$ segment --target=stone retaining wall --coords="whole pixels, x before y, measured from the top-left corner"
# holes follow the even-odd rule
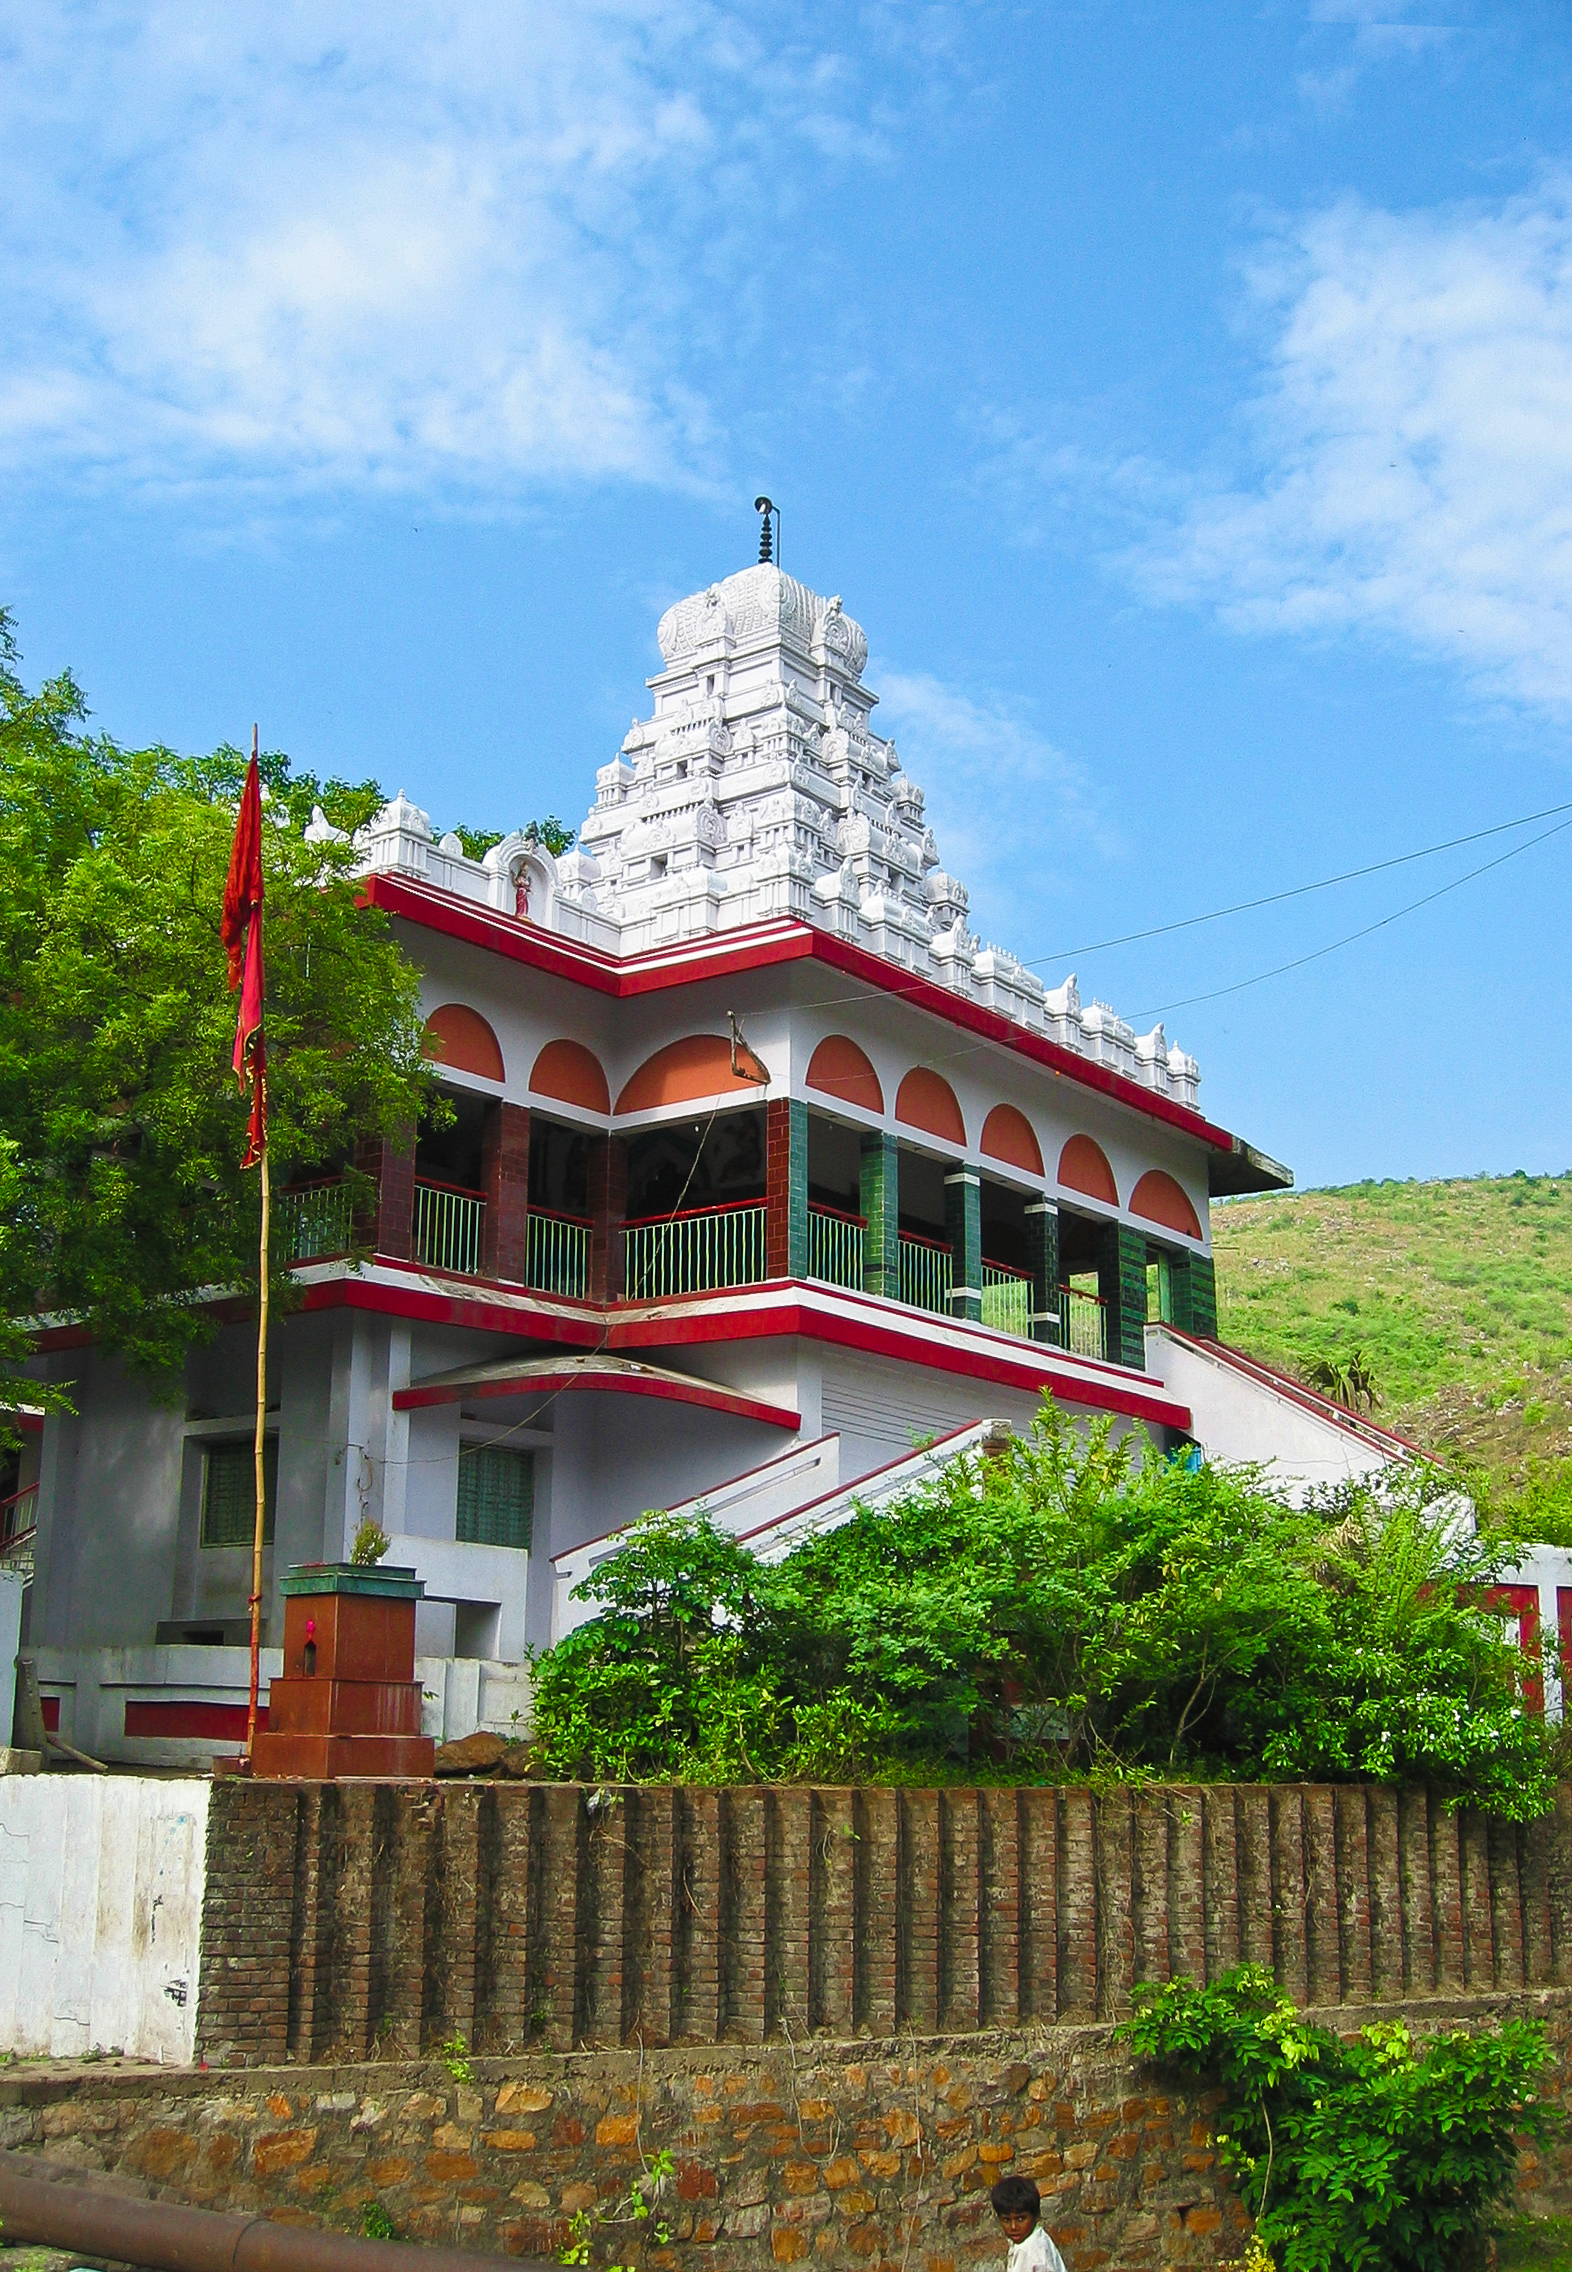
[[[1105,2024],[884,2044],[815,2043],[556,2054],[471,2062],[461,2080],[441,2062],[177,2073],[99,2068],[0,2079],[0,2143],[123,2175],[169,2197],[359,2231],[365,2203],[378,2202],[403,2236],[527,2252],[559,2250],[580,2211],[594,2223],[593,2262],[656,2272],[764,2272],[798,2263],[808,2272],[1001,2272],[1002,2246],[985,2191],[1007,2169],[1034,2176],[1071,2272],[1134,2272],[1220,2264],[1240,2254],[1243,2214],[1217,2169],[1205,2100],[1172,2091],[1130,2062]],[[1544,2020],[1557,2050],[1549,2090],[1566,2094],[1572,1992],[1431,2001],[1426,2026],[1472,2025],[1513,2014]],[[1537,2214],[1572,2211],[1572,2142],[1522,2162],[1518,2205]],[[659,2247],[651,2226],[613,2222],[634,2179],[664,2150],[675,2163],[665,2202],[671,2245]],[[1347,2028],[1378,2015],[1374,2008],[1319,2015]]]
[[[1434,1793],[1374,1786],[1176,1787],[1095,1795],[1084,1789],[603,1788],[518,1784],[259,1784],[224,1779],[212,1787],[195,2048],[213,2063],[265,2064],[428,2052],[457,2035],[482,2054],[634,2044],[794,2041],[1077,2024],[1122,2013],[1135,1981],[1211,1977],[1244,1959],[1270,1967],[1297,2003],[1327,2006],[1572,1984],[1572,1787],[1544,1820],[1520,1827],[1448,1810]]]

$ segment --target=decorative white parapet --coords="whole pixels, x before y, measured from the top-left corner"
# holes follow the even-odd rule
[[[406,874],[621,957],[783,916],[800,919],[872,951],[1188,1107],[1196,1106],[1200,1068],[1157,1027],[1142,1038],[1106,1004],[1082,1005],[1074,975],[1054,991],[1006,950],[980,944],[969,929],[967,888],[943,868],[919,787],[905,774],[895,744],[870,730],[876,696],[861,684],[868,641],[835,598],[824,599],[770,564],[759,564],[678,603],[661,618],[657,633],[665,668],[650,681],[654,715],[633,721],[615,758],[596,772],[596,799],[573,849],[558,861],[526,835],[515,833],[473,861],[453,834],[434,842],[430,818],[401,793],[355,838],[370,870]]]

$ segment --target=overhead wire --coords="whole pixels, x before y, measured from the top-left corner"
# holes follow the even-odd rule
[[[1138,1014],[1160,1018],[1167,1012],[1221,999],[1307,965],[1390,926],[1396,922],[1572,828],[1572,819],[1559,821],[1556,826],[1469,871],[1407,905],[1314,950],[1232,984],[1177,1000]]]
[[[1537,820],[1572,814],[1570,801],[1384,860],[1261,897],[1076,948],[1033,958],[1010,957],[1018,967],[1027,968],[1151,939],[1296,899],[1531,825]],[[1137,1016],[1158,1018],[1174,1010],[1221,998],[1303,966],[1386,927],[1571,827],[1570,818],[1384,917],[1304,955],[1226,987],[1177,1000]],[[868,1000],[908,997],[935,984],[927,975],[911,972],[910,984],[858,982],[850,992],[816,996],[814,1008],[831,1008]],[[940,1053],[935,1063],[951,1063],[984,1052],[995,1044],[983,1042]]]

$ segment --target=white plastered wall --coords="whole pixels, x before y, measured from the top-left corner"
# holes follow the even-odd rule
[[[24,2056],[78,2057],[96,2050],[184,2065],[193,2058],[210,1784],[203,1781],[40,1775],[0,1778],[0,2050]]]

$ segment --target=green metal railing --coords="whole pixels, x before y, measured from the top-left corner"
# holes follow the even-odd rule
[[[628,1300],[648,1300],[673,1295],[762,1282],[765,1277],[765,1204],[746,1202],[628,1223],[624,1230],[624,1291]]]
[[[1106,1360],[1107,1349],[1106,1310],[1101,1298],[1066,1287],[1060,1289],[1061,1346],[1077,1354]]]
[[[591,1224],[584,1219],[531,1209],[527,1218],[526,1281],[531,1288],[582,1298],[588,1289]]]
[[[808,1214],[808,1276],[817,1281],[861,1291],[864,1281],[865,1218],[810,1203]]]
[[[352,1243],[352,1206],[348,1187],[336,1178],[284,1189],[274,1202],[273,1235],[276,1251],[289,1263],[346,1254]]]
[[[947,1315],[951,1313],[951,1292],[953,1281],[952,1251],[947,1243],[902,1233],[899,1241],[900,1300],[907,1305]]]
[[[485,1202],[483,1194],[417,1177],[414,1186],[412,1249],[415,1259],[428,1267],[474,1277],[480,1273]]]
[[[982,1265],[981,1317],[984,1325],[1027,1339],[1032,1338],[1033,1281],[1029,1273],[984,1261]]]

